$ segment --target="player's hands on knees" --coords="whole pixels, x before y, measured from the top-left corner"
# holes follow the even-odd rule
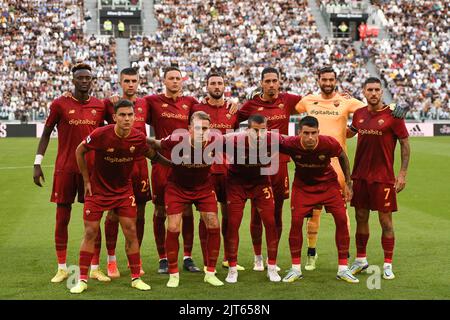
[[[90,195],[88,196],[92,196],[92,194],[91,183],[89,181],[84,183],[85,196]]]
[[[38,186],[42,187],[41,178],[44,183],[45,181],[44,175],[42,170],[41,165],[34,165],[33,176],[34,183]]]
[[[396,179],[395,184],[395,189],[397,193],[401,192],[405,187],[406,183],[406,174],[402,172],[401,171]]]
[[[350,202],[352,198],[353,195],[352,184],[351,182],[347,184],[345,184],[343,192],[343,194],[345,202]]]

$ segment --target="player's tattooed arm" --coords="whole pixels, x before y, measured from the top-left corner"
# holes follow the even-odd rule
[[[36,154],[36,157],[34,165],[33,173],[33,177],[34,183],[38,186],[42,187],[41,178],[43,183],[45,180],[43,172],[41,167],[41,163],[43,156],[44,156],[49,143],[51,134],[54,128],[55,127],[45,126],[41,137],[39,143]]]
[[[85,142],[83,140],[78,146],[75,153],[76,153],[76,160],[81,173],[83,178],[84,184],[85,195],[92,195],[92,191],[90,181],[89,175],[87,167],[87,163],[85,158],[85,154],[90,150],[85,146]]]
[[[346,138],[350,138],[354,137],[357,133],[358,132],[357,129],[350,125],[350,126],[347,127],[346,132]]]
[[[405,188],[407,171],[409,163],[410,155],[410,149],[409,140],[410,139],[406,138],[405,139],[401,139],[399,140],[401,148],[401,166],[400,171],[396,179],[395,185],[396,193],[400,192]]]
[[[342,151],[338,158],[339,160],[340,165],[344,174],[345,180],[345,184],[343,192],[345,201],[349,202],[352,198],[353,193],[352,190],[352,182],[350,172],[350,166],[348,158],[345,152],[343,151]]]

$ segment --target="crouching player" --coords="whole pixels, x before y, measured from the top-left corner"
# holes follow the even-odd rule
[[[306,116],[299,122],[299,136],[288,137],[280,135],[280,152],[290,155],[296,164],[295,176],[292,187],[291,210],[292,217],[289,241],[292,263],[292,268],[284,278],[282,282],[292,282],[303,277],[301,270],[301,252],[303,239],[302,228],[304,218],[309,215],[316,206],[323,205],[327,211],[333,215],[336,227],[335,239],[338,252],[338,267],[337,278],[352,283],[359,283],[358,279],[353,276],[348,267],[349,235],[345,201],[350,201],[352,193],[349,164],[348,158],[337,140],[329,136],[319,135],[318,121],[316,117]],[[337,157],[344,173],[346,183],[343,190],[344,200],[341,193],[337,175],[330,163],[330,158]]]
[[[116,124],[96,129],[77,147],[76,154],[77,163],[83,177],[85,189],[84,220],[85,231],[80,250],[79,262],[80,270],[80,278],[76,286],[70,289],[70,293],[81,293],[87,289],[87,273],[94,250],[95,239],[99,231],[100,221],[104,211],[112,210],[117,215],[126,240],[126,251],[131,272],[132,287],[141,290],[148,290],[152,288],[140,279],[140,259],[139,244],[136,232],[136,207],[131,180],[131,175],[135,160],[143,155],[152,160],[171,165],[171,162],[161,156],[148,146],[145,135],[133,127],[134,117],[133,103],[128,100],[121,100],[115,105],[113,117]],[[95,151],[95,162],[89,177],[85,156],[90,151]]]

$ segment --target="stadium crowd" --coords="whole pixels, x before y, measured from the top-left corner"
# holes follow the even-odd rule
[[[1,2],[0,9],[0,120],[20,120],[25,122],[32,119],[45,119],[49,105],[52,100],[71,88],[70,66],[78,62],[85,61],[91,64],[97,78],[94,94],[100,97],[117,88],[117,68],[115,60],[115,39],[85,36],[86,23],[83,17],[83,0],[20,0],[6,0]]]
[[[161,81],[162,69],[171,64],[177,64],[186,75],[185,88],[188,94],[198,95],[204,87],[203,79],[212,69],[225,71],[228,81],[227,95],[242,99],[257,86],[262,68],[272,66],[279,68],[283,76],[283,90],[303,94],[313,91],[317,88],[315,73],[320,65],[331,64],[338,71],[343,87],[352,90],[355,95],[359,97],[359,87],[366,76],[363,59],[356,52],[351,43],[321,40],[307,1],[280,0],[275,2],[257,1],[233,1],[207,2],[196,0],[183,1],[169,0],[155,5],[155,15],[159,24],[159,28],[155,35],[147,37],[133,37],[130,43],[130,56],[133,66],[137,67],[144,80],[142,92],[157,92],[161,90]]]
[[[367,75],[365,65],[369,57],[373,59],[395,101],[412,106],[408,119],[445,119],[450,117],[448,76],[449,64],[448,1],[371,1],[382,9],[387,19],[387,28],[392,37],[384,40],[365,39],[361,53],[357,52],[349,41],[337,41],[320,37],[307,1],[284,0],[269,2],[260,0],[248,1],[224,1],[208,2],[197,0],[163,0],[154,4],[154,13],[160,26],[154,35],[131,37],[129,49],[132,66],[137,67],[142,78],[141,94],[162,92],[162,69],[174,63],[179,66],[185,76],[185,93],[198,96],[204,93],[203,79],[212,69],[224,71],[228,81],[226,95],[242,99],[258,86],[259,76],[264,66],[278,67],[283,75],[283,90],[305,95],[317,89],[315,73],[318,67],[330,63],[338,73],[341,87],[348,90],[357,98],[362,98],[360,87]],[[0,108],[0,120],[45,119],[49,102],[71,87],[69,66],[81,61],[88,61],[92,66],[97,79],[93,94],[101,98],[117,90],[117,70],[114,38],[85,36],[86,25],[82,0],[17,1],[7,0],[0,3]],[[354,5],[354,1],[320,0],[321,5]]]
[[[381,74],[395,101],[412,106],[408,118],[417,119],[450,119],[449,100],[450,87],[449,80],[449,69],[450,39],[448,13],[450,6],[449,1],[428,1],[422,0],[413,2],[404,0],[381,2],[377,1],[384,13],[388,21],[387,28],[391,35],[389,39],[376,40],[367,39],[367,45]]]

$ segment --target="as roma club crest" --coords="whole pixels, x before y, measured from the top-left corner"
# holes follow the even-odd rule
[[[160,106],[163,108],[167,108],[168,106],[169,105],[165,103]]]
[[[378,123],[381,127],[383,125],[385,121],[383,119],[379,119],[381,120],[378,120]]]
[[[107,152],[111,153],[114,152],[114,148],[109,148],[108,147]]]
[[[340,106],[340,101],[339,100],[335,100],[333,103],[336,108]]]
[[[319,155],[318,159],[319,157],[319,160],[324,161],[326,157],[325,155]]]
[[[133,147],[132,145],[129,150],[130,150],[131,153],[134,153],[135,149],[134,145]]]
[[[140,107],[138,107],[138,112],[141,113],[142,113],[143,109]]]
[[[227,113],[226,116],[228,120],[230,120],[232,116],[230,115],[232,114]]]
[[[281,109],[284,109],[284,104],[280,103],[282,104],[280,104],[277,106]]]
[[[69,111],[69,114],[74,114],[75,112],[75,110],[73,109]]]
[[[364,121],[364,119],[360,119],[359,122],[359,123],[363,123]]]
[[[185,111],[186,110],[189,108],[186,104],[183,104],[182,107]]]
[[[97,112],[95,109],[91,111],[92,115],[95,116]]]

